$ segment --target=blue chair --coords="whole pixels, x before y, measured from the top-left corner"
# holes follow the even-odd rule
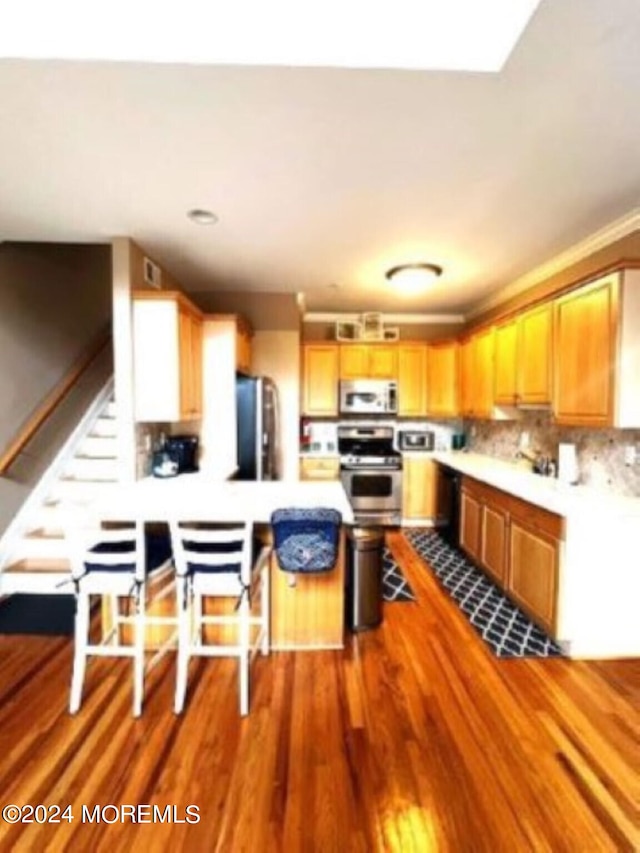
[[[340,538],[340,529],[342,522],[342,516],[336,509],[320,508],[283,508],[274,511],[271,516],[274,544],[279,566],[284,571],[294,573],[316,573],[331,571],[337,562]]]

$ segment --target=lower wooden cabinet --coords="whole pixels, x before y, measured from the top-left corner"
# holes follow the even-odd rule
[[[340,476],[340,462],[338,457],[300,457],[299,476],[300,480],[337,480]]]
[[[403,519],[416,521],[421,520],[435,520],[438,514],[438,492],[439,466],[429,458],[410,457],[405,455],[403,459]]]
[[[524,610],[551,635],[555,635],[557,620],[558,579],[560,567],[560,547],[563,534],[563,522],[559,516],[468,477],[464,477],[461,491],[460,546],[473,561],[481,568]]]
[[[482,505],[479,498],[467,487],[463,486],[461,494],[460,509],[460,545],[465,552],[476,561],[480,562],[480,540]]]
[[[508,515],[505,510],[496,505],[488,503],[483,506],[481,528],[480,561],[487,571],[497,583],[504,587],[507,581],[507,557]]]
[[[520,520],[511,519],[509,545],[509,560],[510,568],[507,589],[513,599],[550,632],[553,633],[556,619],[556,603],[557,599],[559,542],[528,526]]]

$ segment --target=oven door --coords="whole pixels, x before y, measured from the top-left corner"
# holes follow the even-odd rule
[[[341,480],[358,522],[362,523],[368,519],[382,523],[394,524],[400,522],[402,503],[402,471],[396,468],[371,468],[367,469],[343,466],[341,470]]]

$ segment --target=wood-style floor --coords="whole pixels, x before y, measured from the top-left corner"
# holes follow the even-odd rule
[[[386,605],[382,627],[350,639],[344,652],[280,653],[258,660],[254,671],[252,713],[242,721],[238,716],[234,661],[205,660],[192,664],[188,708],[181,718],[172,713],[174,663],[169,655],[147,678],[146,708],[140,721],[131,719],[130,662],[99,659],[89,665],[85,703],[75,719],[66,714],[72,643],[62,638],[0,637],[0,804],[72,804],[74,822],[54,825],[1,825],[0,850],[73,850],[308,851],[619,851],[640,849],[640,661],[587,663],[561,660],[499,660],[494,658],[399,534],[391,534],[390,543],[419,599],[418,603]],[[175,818],[184,819],[187,805],[199,807],[200,823],[83,824],[81,805],[176,805]]]

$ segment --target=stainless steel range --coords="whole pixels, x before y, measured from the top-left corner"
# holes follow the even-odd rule
[[[395,525],[400,523],[402,511],[402,456],[393,446],[393,427],[375,427],[351,425],[338,427],[338,447],[341,465],[341,480],[352,506],[357,524]]]

